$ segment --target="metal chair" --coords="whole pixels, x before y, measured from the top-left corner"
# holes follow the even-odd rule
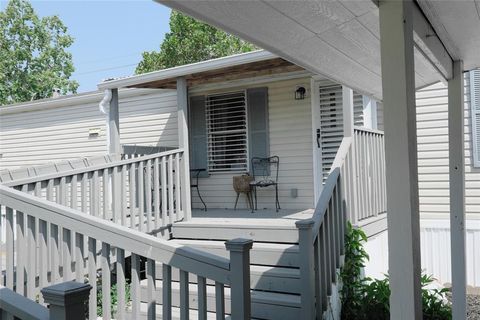
[[[199,187],[199,177],[200,173],[206,171],[206,169],[190,169],[191,175],[195,180],[195,183],[190,183],[191,188],[196,188],[198,196],[202,203],[205,209],[205,211],[207,211],[207,207],[203,199],[200,194]]]
[[[251,168],[253,180],[250,184],[252,187],[254,193],[255,203],[255,210],[257,210],[257,188],[264,188],[274,186],[275,188],[275,198],[276,212],[278,212],[280,208],[278,197],[278,182],[279,160],[279,156],[270,156],[272,157],[265,158],[253,157],[251,160]]]

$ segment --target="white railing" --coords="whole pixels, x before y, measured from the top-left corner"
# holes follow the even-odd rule
[[[183,149],[178,149],[155,154],[67,171],[5,182],[4,185],[71,208],[92,216],[98,217],[145,232],[155,232],[163,229],[170,224],[191,216],[185,211],[187,200],[186,194]]]
[[[195,308],[202,319],[207,319],[207,296],[206,291],[207,279],[215,284],[215,311],[218,319],[225,319],[225,286],[230,286],[231,319],[250,319],[250,282],[249,251],[252,245],[252,240],[238,239],[227,242],[226,247],[230,252],[230,260],[195,249],[183,246],[107,221],[96,216],[86,215],[76,210],[0,185],[0,205],[6,210],[6,244],[5,279],[6,287],[32,300],[36,299],[39,289],[51,284],[72,280],[83,282],[87,279],[92,288],[89,300],[89,315],[97,315],[97,282],[101,283],[103,319],[125,319],[128,306],[134,320],[140,318],[141,261],[146,260],[147,300],[147,319],[156,319],[156,304],[162,304],[162,319],[172,319],[172,306],[180,308],[181,319],[188,319],[189,310]],[[180,301],[172,301],[172,268],[179,269]],[[197,305],[190,306],[189,279],[190,273],[196,276],[198,287]],[[116,271],[117,305],[115,315],[111,314],[111,294],[112,282],[111,275],[114,267]],[[157,263],[161,264],[162,276],[162,301],[157,301],[155,269]],[[125,261],[128,256],[131,260],[131,280],[127,281],[128,274]],[[130,285],[131,299],[127,300],[126,285]],[[40,304],[45,303],[40,295]]]
[[[386,213],[386,186],[384,136],[384,132],[360,127],[355,127],[354,132],[353,149],[353,153],[348,155],[353,162],[349,162],[351,172],[348,176],[354,179],[348,182],[353,185],[353,190],[346,195],[353,197],[350,211],[353,215],[352,223],[356,224],[370,218],[373,218]]]

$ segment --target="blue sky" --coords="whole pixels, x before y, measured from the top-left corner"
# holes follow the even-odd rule
[[[130,75],[134,73],[135,66],[141,59],[142,51],[159,50],[159,46],[169,28],[168,24],[170,12],[169,8],[149,0],[123,1],[52,1],[30,0],[33,6],[39,16],[58,15],[67,27],[69,34],[75,38],[75,42],[70,48],[76,70],[72,77],[79,82],[80,86],[78,92],[96,90],[96,84],[105,78]],[[3,10],[7,0],[0,0]]]

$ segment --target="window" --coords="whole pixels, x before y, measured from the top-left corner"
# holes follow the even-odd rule
[[[238,171],[243,172],[248,170],[248,160],[247,137],[248,133],[247,122],[247,114],[246,91],[233,92],[206,96],[205,103],[206,111],[208,168],[209,172],[225,172]]]
[[[480,70],[474,70],[470,72],[470,86],[471,108],[471,125],[472,139],[473,167],[480,167]]]

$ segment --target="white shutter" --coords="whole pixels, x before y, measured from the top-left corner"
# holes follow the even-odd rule
[[[343,117],[342,94],[342,85],[327,83],[329,84],[321,84],[319,88],[320,126],[320,137],[323,181],[327,177],[339,147],[343,138]]]
[[[207,96],[205,100],[208,143],[208,166],[209,172],[247,171],[248,167],[247,134],[247,125],[246,96],[245,91],[241,91]]]
[[[480,167],[480,70],[470,71],[470,87],[471,105],[472,141],[473,163],[474,167]]]

